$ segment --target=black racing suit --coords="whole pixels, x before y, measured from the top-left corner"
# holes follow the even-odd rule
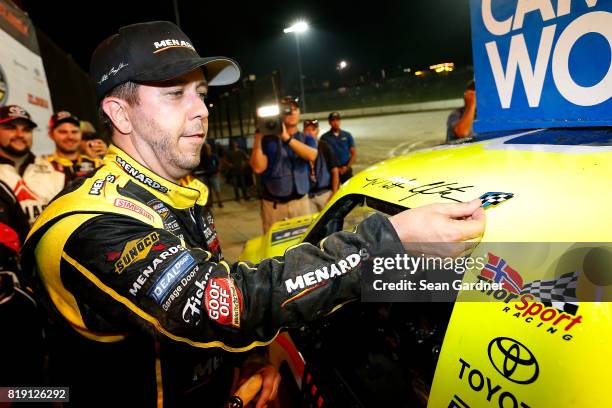
[[[80,336],[93,352],[76,353],[83,360],[70,362],[68,371],[84,366],[79,373],[80,387],[90,386],[88,398],[120,400],[119,394],[130,396],[141,405],[151,405],[162,400],[166,406],[196,403],[200,406],[214,406],[227,395],[225,364],[231,356],[270,343],[283,327],[296,327],[332,311],[335,307],[359,297],[364,254],[375,256],[403,251],[393,226],[381,215],[373,215],[358,226],[355,233],[341,232],[331,235],[318,246],[301,244],[288,249],[284,256],[263,260],[257,265],[239,262],[229,266],[221,257],[212,216],[204,206],[207,196],[206,186],[190,176],[177,185],[161,178],[138,163],[117,147],[111,146],[101,167],[92,175],[73,184],[52,202],[35,223],[26,245],[26,256],[34,251],[38,275],[50,299],[50,305]]]

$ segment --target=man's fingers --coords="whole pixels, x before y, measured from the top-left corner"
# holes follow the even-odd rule
[[[281,379],[281,375],[277,372],[274,379],[273,388],[272,392],[270,396],[270,400],[272,401],[276,399],[277,398],[278,390],[280,383]]]
[[[456,220],[455,225],[458,230],[456,240],[459,241],[465,241],[480,237],[483,235],[485,227],[485,217],[481,217],[477,219]]]
[[[277,372],[272,366],[267,366],[259,371],[263,378],[263,381],[260,396],[257,401],[256,408],[265,408],[268,402],[273,399],[276,392],[277,384],[275,388],[275,385]]]
[[[474,199],[474,200],[467,202],[462,203],[444,204],[439,207],[440,212],[453,218],[460,218],[472,216],[473,213],[480,207],[482,203],[480,199]]]
[[[485,217],[485,212],[484,208],[480,207],[472,214],[471,219],[475,220],[484,219]]]

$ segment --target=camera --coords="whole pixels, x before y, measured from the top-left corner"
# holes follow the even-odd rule
[[[256,112],[257,120],[257,129],[265,136],[280,136],[282,132],[283,121],[282,120],[282,116],[289,115],[292,113],[292,106],[298,107],[297,99],[290,97],[284,97],[279,103],[271,105],[267,105],[259,107]]]

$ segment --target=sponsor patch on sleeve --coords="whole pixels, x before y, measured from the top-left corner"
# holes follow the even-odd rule
[[[210,319],[220,324],[239,328],[243,302],[241,293],[231,278],[212,278],[207,285],[205,293],[205,305]]]

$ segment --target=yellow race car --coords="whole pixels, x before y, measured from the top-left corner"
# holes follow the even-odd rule
[[[561,407],[612,406],[612,395],[605,386],[612,380],[612,347],[608,346],[612,328],[612,275],[609,246],[612,241],[612,188],[612,128],[596,129],[554,129],[483,135],[468,143],[419,151],[374,165],[347,181],[320,214],[276,223],[265,236],[248,241],[241,259],[256,262],[263,258],[283,254],[286,248],[301,242],[315,243],[331,233],[349,229],[373,212],[390,214],[431,203],[467,201],[480,196],[489,197],[486,232],[475,252],[485,257],[487,265],[465,273],[462,281],[495,280],[496,269],[507,265],[503,291],[460,294],[454,303],[358,303],[347,306],[315,326],[293,331],[283,337],[272,348],[281,351],[306,400],[313,406],[348,406],[519,407],[552,406]],[[606,269],[589,273],[587,264],[595,249],[603,253]],[[562,305],[554,295],[566,280],[575,289]],[[552,294],[545,295],[547,285],[552,285]],[[534,296],[534,285],[540,292]]]
[[[476,104],[474,130],[479,133],[471,142],[419,151],[373,165],[346,182],[323,211],[316,215],[275,224],[267,235],[248,242],[241,258],[255,262],[263,258],[282,254],[287,247],[304,241],[315,244],[332,232],[349,229],[374,211],[388,215],[430,203],[467,201],[480,196],[487,213],[485,235],[473,251],[460,258],[466,265],[453,276],[452,290],[444,288],[449,282],[423,279],[428,296],[417,297],[409,286],[417,281],[384,281],[390,271],[368,282],[363,276],[376,270],[362,269],[362,301],[349,304],[317,323],[278,338],[271,353],[286,363],[304,398],[293,398],[315,407],[530,407],[612,407],[612,393],[607,388],[612,381],[612,218],[610,214],[612,198],[612,1],[470,0]],[[443,273],[419,276],[439,278]],[[466,267],[468,258],[477,261]]]

